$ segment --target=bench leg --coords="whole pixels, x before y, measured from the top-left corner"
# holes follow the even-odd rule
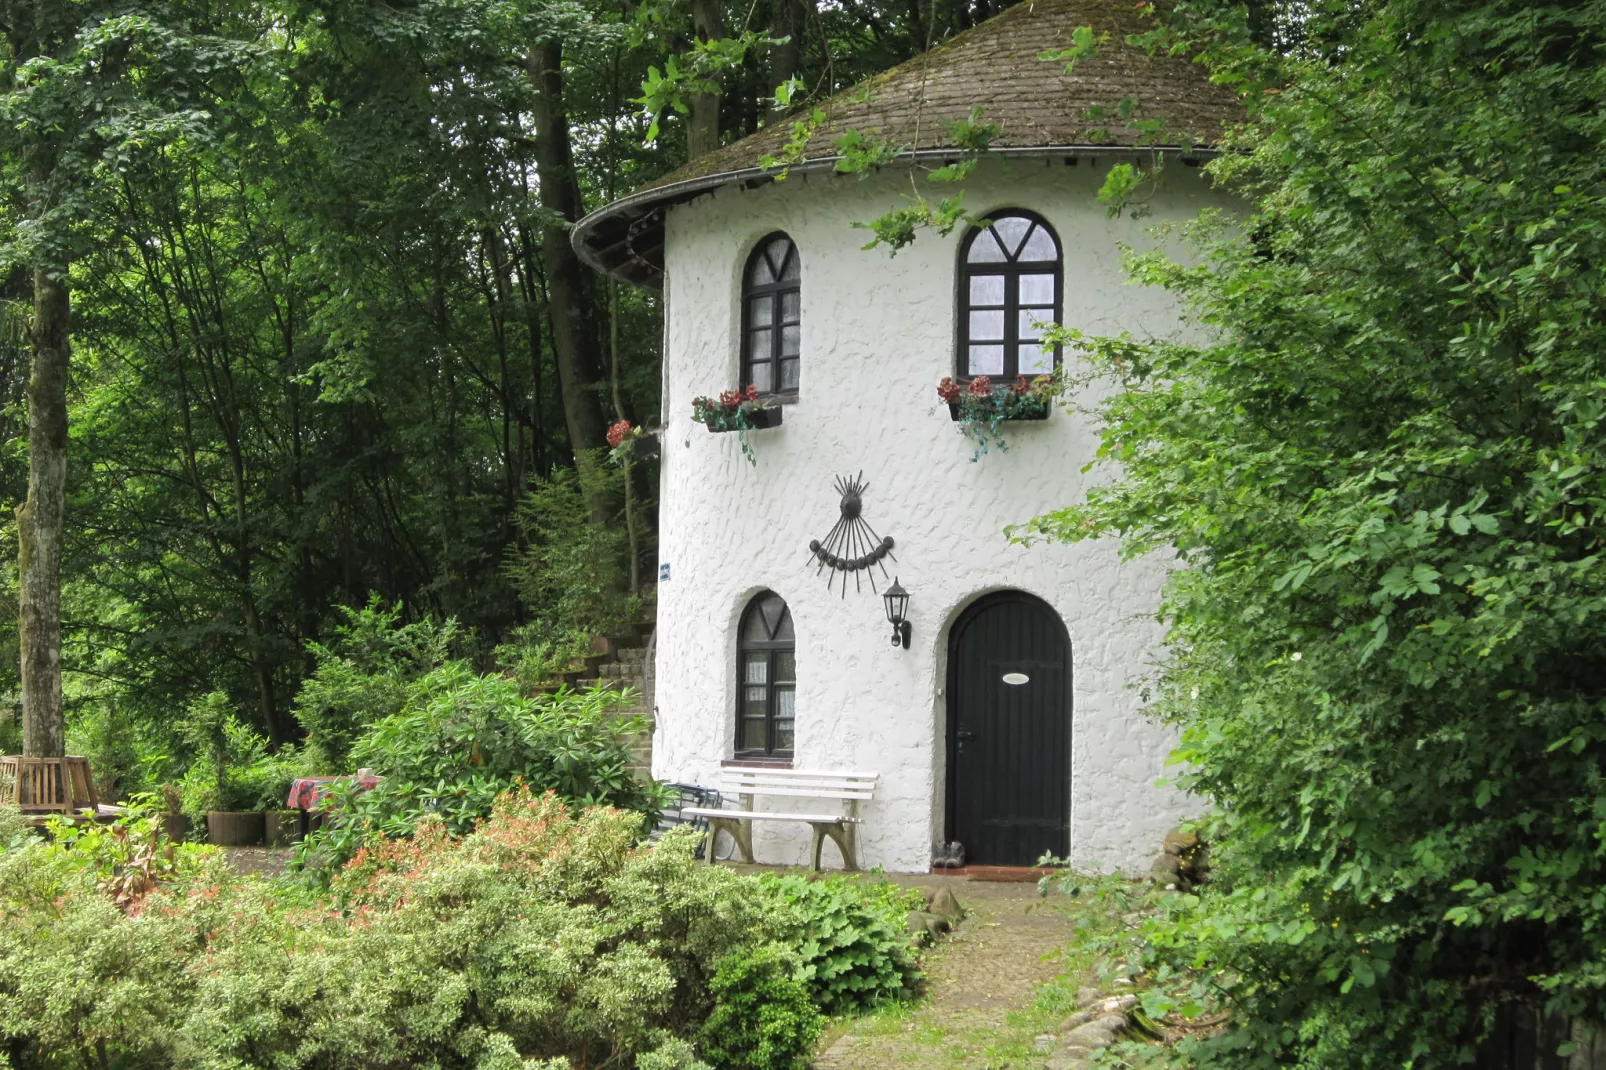
[[[854,872],[858,870],[856,858],[856,824],[845,822],[811,822],[813,833],[812,870],[818,873],[821,869],[821,853],[824,839],[829,836],[837,845],[842,857],[845,871]]]
[[[746,864],[755,864],[750,835],[751,819],[709,818],[705,847],[705,863],[711,865],[715,863],[715,851],[718,833],[722,830],[729,834]]]

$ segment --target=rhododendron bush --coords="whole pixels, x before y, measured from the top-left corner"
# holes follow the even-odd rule
[[[775,903],[754,880],[694,861],[695,832],[673,830],[655,845],[638,845],[640,814],[598,806],[573,815],[559,797],[522,788],[499,797],[489,818],[466,836],[454,836],[439,820],[425,820],[411,839],[378,840],[361,850],[321,894],[290,883],[235,877],[210,848],[185,847],[167,859],[159,882],[117,881],[117,868],[144,854],[29,843],[0,850],[0,1064],[17,1067],[463,1067],[490,1068],[701,1067],[699,1031],[725,1000],[751,1001],[755,994],[710,981],[759,974],[725,964],[775,960],[792,965],[762,975],[766,999],[791,1008],[791,1020],[753,1039],[775,1067],[800,1066],[820,1026],[790,949],[772,942]],[[155,837],[155,822],[135,822],[96,835]],[[144,892],[117,900],[106,892],[112,885]],[[718,1066],[747,1058],[721,1049]]]

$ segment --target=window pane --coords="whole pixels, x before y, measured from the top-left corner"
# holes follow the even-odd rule
[[[1002,340],[1004,336],[1004,314],[1002,310],[996,311],[973,311],[969,313],[969,334],[971,339],[979,341]]]
[[[1005,301],[1005,291],[1004,276],[1000,274],[978,274],[970,276],[969,285],[969,302],[972,306],[1003,305]]]
[[[1003,374],[1004,356],[1004,347],[1000,345],[971,345],[969,351],[968,372],[972,375],[999,375]]]
[[[737,745],[740,750],[767,750],[766,727],[765,720],[761,717],[752,719],[744,719]]]
[[[778,721],[776,725],[776,751],[791,751],[794,747],[793,721]]]
[[[773,392],[773,363],[766,360],[750,364],[750,382],[762,393]]]
[[[770,295],[752,299],[749,304],[750,314],[750,327],[767,327],[772,323],[773,307],[773,301]]]
[[[749,285],[764,285],[774,282],[774,274],[769,265],[766,255],[762,253],[752,258],[749,269]]]
[[[788,240],[788,256],[781,274],[781,280],[794,281],[800,279],[800,258],[795,248]]]
[[[766,712],[767,700],[767,688],[763,685],[747,685],[746,690],[746,696],[745,713],[750,716],[761,716]]]
[[[771,336],[772,330],[768,328],[760,328],[749,331],[747,352],[749,360],[765,360],[771,358]]]
[[[762,684],[768,681],[769,658],[767,654],[759,653],[757,654],[750,654],[746,657],[744,678],[745,682],[751,684]],[[761,692],[758,698],[762,701],[763,696]]]
[[[1049,262],[1058,260],[1058,250],[1052,236],[1041,226],[1035,226],[1016,259],[1023,262]]]
[[[1051,274],[1026,274],[1019,277],[1019,300],[1022,305],[1037,305],[1052,306],[1055,299],[1054,284],[1055,276]]]
[[[775,689],[774,695],[775,707],[775,716],[777,720],[792,721],[795,715],[795,690],[790,687],[782,687],[778,685]]]
[[[784,602],[779,596],[772,593],[763,594],[758,603],[758,611],[763,621],[764,627],[763,637],[767,639],[773,638],[776,630],[782,618],[786,612],[786,606]]]
[[[1004,248],[1013,260],[1026,234],[1033,225],[1031,220],[1018,216],[1007,216],[993,221],[992,229],[998,234]]]
[[[780,390],[796,390],[799,386],[799,360],[795,358],[780,360],[781,378]]]
[[[1041,346],[1033,342],[1019,346],[1018,368],[1020,373],[1024,375],[1043,374],[1052,372],[1054,365],[1053,346]]]
[[[990,228],[977,233],[968,251],[967,262],[974,263],[1003,262],[1006,258],[997,243]]]
[[[1037,309],[1021,309],[1018,314],[1018,338],[1023,341],[1034,340],[1041,336],[1041,330],[1032,325],[1037,322],[1052,323],[1054,319],[1052,309],[1039,308]]]
[[[781,356],[797,356],[800,352],[800,325],[790,325],[781,327]]]
[[[778,651],[773,655],[774,661],[775,680],[777,684],[789,683],[795,681],[795,653],[788,651]]]
[[[792,619],[788,608],[779,596],[771,596],[779,607],[780,615],[779,619],[773,630],[773,640],[791,642],[794,636]]]
[[[797,321],[800,317],[800,294],[797,290],[781,293],[781,316],[784,321],[790,322]]]

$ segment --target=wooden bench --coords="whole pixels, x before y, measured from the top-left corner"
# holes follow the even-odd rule
[[[877,773],[827,772],[754,767],[733,767],[723,772],[719,791],[725,795],[740,795],[741,807],[733,810],[701,807],[683,808],[680,813],[708,819],[705,862],[713,864],[718,832],[727,831],[740,850],[744,860],[751,865],[755,862],[751,845],[751,823],[756,820],[808,823],[813,829],[812,869],[819,872],[822,846],[827,836],[837,844],[847,870],[857,871],[856,828],[861,820],[858,813],[859,803],[871,801],[878,779]],[[831,814],[754,810],[755,797],[785,797],[842,801],[842,812]]]
[[[40,758],[17,756],[0,756],[0,803],[16,804],[32,823],[42,823],[50,817],[57,816],[71,820],[82,817],[107,821],[122,812],[122,808],[99,803],[88,760],[84,757]]]

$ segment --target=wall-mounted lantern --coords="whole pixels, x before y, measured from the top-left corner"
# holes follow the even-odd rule
[[[883,593],[887,617],[892,626],[891,644],[897,646],[901,645],[906,651],[910,646],[911,626],[907,618],[908,592],[902,588],[896,577],[893,584]]]

